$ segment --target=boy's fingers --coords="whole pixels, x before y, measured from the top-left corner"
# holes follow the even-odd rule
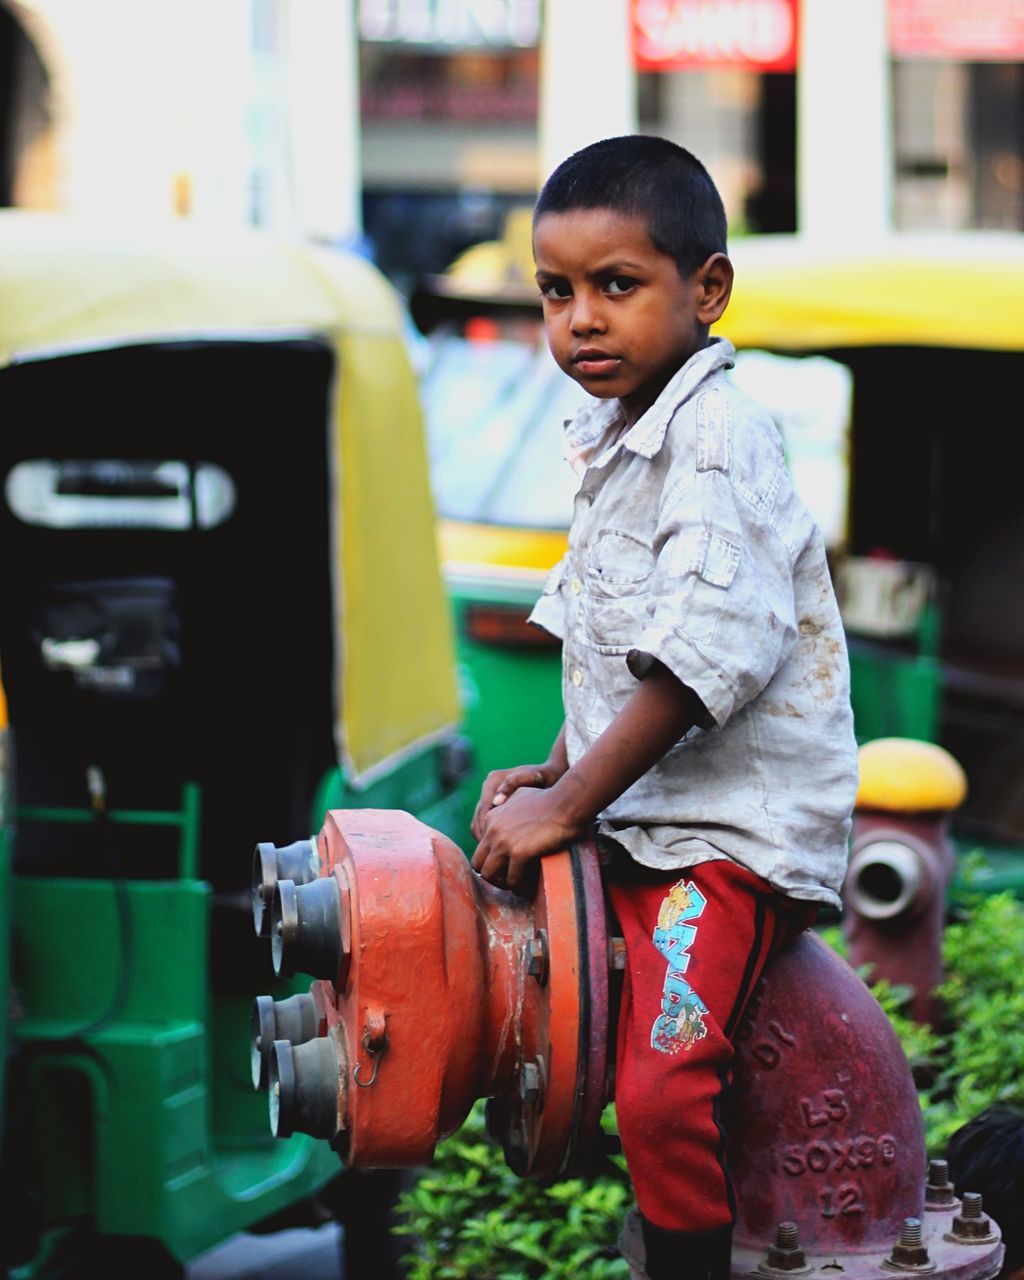
[[[483,837],[486,816],[490,811],[493,805],[497,785],[492,782],[485,782],[478,802],[474,811],[470,827],[471,833],[478,841]]]
[[[499,803],[503,803],[508,797],[521,787],[542,787],[544,783],[544,776],[542,770],[534,768],[523,769],[511,771],[502,781],[498,787],[491,801],[492,806]]]
[[[476,868],[481,877],[498,887],[506,888],[507,880],[507,860],[503,855],[487,854],[481,860],[480,866]]]
[[[508,888],[524,896],[532,896],[535,889],[537,877],[539,872],[539,858],[509,859],[506,876]]]

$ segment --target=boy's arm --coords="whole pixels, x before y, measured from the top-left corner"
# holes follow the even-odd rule
[[[471,834],[478,840],[482,837],[485,819],[493,806],[501,805],[520,787],[533,787],[546,788],[551,786],[569,769],[565,741],[565,728],[564,721],[546,760],[543,764],[523,765],[489,772],[484,782],[471,824]]]
[[[580,759],[547,789],[522,786],[503,803],[482,816],[482,836],[472,859],[473,867],[494,884],[515,888],[522,883],[529,860],[561,849],[584,832],[602,810],[642,776],[705,714],[699,697],[656,661],[617,716]]]

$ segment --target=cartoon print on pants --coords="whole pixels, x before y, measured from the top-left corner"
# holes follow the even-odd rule
[[[653,937],[654,944],[669,962],[662,998],[662,1011],[652,1027],[651,1044],[654,1049],[670,1054],[687,1051],[707,1034],[703,1016],[709,1011],[684,977],[690,961],[689,951],[697,935],[698,929],[688,922],[700,918],[707,901],[693,883],[681,880],[672,886],[662,903]]]

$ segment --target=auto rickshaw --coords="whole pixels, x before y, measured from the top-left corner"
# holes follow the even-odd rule
[[[209,236],[179,224],[158,230],[85,227],[59,215],[0,213],[0,535],[3,557],[0,663],[10,726],[0,730],[0,858],[4,932],[4,1259],[9,1277],[70,1275],[127,1262],[135,1273],[181,1275],[183,1263],[237,1232],[343,1218],[351,1274],[363,1252],[374,1255],[373,1275],[388,1276],[389,1183],[342,1170],[335,1153],[299,1133],[289,1144],[272,1140],[246,1052],[253,996],[269,987],[287,998],[252,930],[248,865],[257,842],[316,832],[327,808],[400,807],[460,839],[467,820],[467,741],[461,734],[452,631],[441,579],[420,406],[397,297],[376,269],[359,257],[249,233]]]
[[[831,244],[795,236],[737,236],[730,245],[737,282],[720,329],[739,349],[734,377],[773,411],[798,487],[823,525],[849,640],[856,730],[861,743],[889,736],[923,739],[947,748],[965,768],[969,792],[953,823],[956,847],[986,854],[972,887],[1024,891],[1024,555],[1024,506],[1010,453],[1018,383],[1024,371],[1024,235],[965,231],[954,234],[898,233],[878,242]],[[530,252],[529,211],[510,217],[503,240],[469,248],[444,275],[426,280],[412,301],[412,313],[425,338],[424,392],[446,574],[454,604],[470,724],[481,721],[478,773],[514,762],[505,752],[514,736],[514,761],[543,759],[561,720],[557,647],[524,625],[545,573],[564,550],[573,478],[559,459],[559,429],[573,399],[545,349]],[[496,372],[476,416],[463,409],[461,446],[446,406],[471,387],[469,373],[488,361],[509,378],[517,352],[522,369],[504,400]],[[535,688],[539,699],[524,716],[522,690]],[[473,471],[474,491],[459,468],[460,449]]]

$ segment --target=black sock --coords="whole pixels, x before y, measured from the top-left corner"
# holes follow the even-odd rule
[[[729,1280],[730,1271],[732,1224],[710,1231],[693,1233],[669,1230],[656,1226],[641,1215],[641,1225],[645,1251],[645,1271],[650,1280]]]

